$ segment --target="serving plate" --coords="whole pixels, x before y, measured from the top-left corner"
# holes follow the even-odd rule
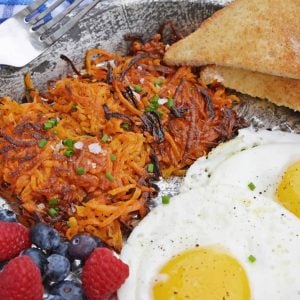
[[[115,0],[109,1],[103,0],[73,28],[42,55],[25,67],[20,69],[5,67],[0,68],[0,96],[9,95],[17,101],[21,101],[24,92],[23,77],[26,72],[30,72],[35,85],[41,90],[45,89],[48,80],[58,78],[72,73],[70,67],[58,57],[62,54],[68,56],[79,68],[83,66],[85,51],[90,48],[99,47],[118,53],[125,54],[129,45],[124,41],[124,35],[137,33],[142,34],[145,39],[149,38],[157,32],[161,24],[166,21],[173,21],[181,32],[186,35],[196,29],[203,20],[225,5],[231,2],[230,0],[173,0],[169,1],[149,0]],[[239,95],[243,100],[236,108],[239,114],[245,118],[251,125],[257,128],[265,128],[289,131],[300,132],[300,114],[283,107],[277,107],[269,102]],[[162,180],[159,184],[162,193],[177,194],[180,179],[173,178],[167,182]],[[23,49],[20,44],[20,52]]]
[[[65,35],[42,55],[25,67],[20,69],[5,67],[0,68],[0,97],[6,95],[10,96],[20,102],[24,94],[23,77],[26,72],[30,72],[35,85],[42,90],[46,88],[46,81],[73,73],[70,67],[58,57],[62,54],[68,56],[79,68],[83,66],[85,51],[90,48],[99,47],[118,53],[125,54],[129,45],[124,40],[124,35],[139,33],[146,39],[154,35],[158,30],[161,24],[166,21],[173,21],[181,32],[186,35],[196,29],[199,24],[217,10],[228,4],[231,0],[156,0],[117,0],[107,1],[102,1]],[[300,132],[300,115],[286,108],[278,107],[268,102],[239,95],[243,100],[236,108],[240,115],[256,128],[266,128]],[[159,183],[162,193],[177,194],[180,178],[173,178],[167,182],[163,181]]]
[[[58,57],[62,54],[68,56],[79,68],[83,66],[85,51],[90,48],[99,47],[115,52],[125,54],[128,46],[124,39],[124,35],[130,33],[140,33],[146,38],[153,36],[164,21],[173,21],[184,35],[186,35],[196,29],[200,22],[231,1],[227,0],[174,0],[170,1],[148,0],[141,1],[137,0],[115,0],[110,1],[102,1],[71,30],[52,46],[46,52],[24,68],[19,69],[4,67],[0,68],[0,96],[9,95],[17,101],[21,101],[24,92],[23,77],[26,72],[30,72],[35,85],[41,90],[45,89],[48,80],[58,78],[72,73],[70,67]],[[255,128],[265,128],[288,131],[300,132],[300,114],[283,107],[277,107],[269,102],[240,95],[242,102],[236,106],[236,110]],[[163,180],[159,182],[161,194],[177,195],[181,179],[174,177],[167,181]],[[0,198],[0,205],[7,205]],[[20,52],[23,49],[20,44]]]

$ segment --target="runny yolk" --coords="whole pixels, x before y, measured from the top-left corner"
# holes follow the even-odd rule
[[[158,279],[153,288],[153,296],[155,300],[208,300],[246,300],[250,299],[250,290],[248,280],[246,273],[238,261],[229,255],[214,249],[208,248],[196,248],[183,252],[166,263],[160,271]]]
[[[276,192],[278,201],[288,210],[294,214],[298,217],[300,217],[300,161],[288,167],[288,168],[284,174]]]

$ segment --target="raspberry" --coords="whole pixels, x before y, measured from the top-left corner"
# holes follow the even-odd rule
[[[26,256],[20,256],[15,258],[9,262],[0,274],[0,299],[11,300],[43,300],[43,288],[41,275],[39,269],[31,259],[30,257]]]
[[[0,221],[0,262],[10,259],[16,256],[23,250],[31,245],[29,238],[29,230],[21,224],[15,223],[9,223]]]
[[[83,288],[88,300],[102,300],[106,299],[119,289],[119,287],[123,284],[125,280],[129,275],[129,269],[128,265],[124,263],[119,259],[113,255],[112,251],[106,248],[96,248],[92,253],[85,263],[82,273],[82,284]]]

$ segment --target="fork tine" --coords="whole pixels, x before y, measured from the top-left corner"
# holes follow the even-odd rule
[[[47,2],[49,0],[38,0],[36,1],[32,4],[33,5],[28,6],[24,9],[20,11],[17,15],[19,14],[25,17],[26,16],[27,16],[37,9],[39,7]]]
[[[30,24],[33,25],[40,21],[41,20],[48,14],[61,4],[66,0],[59,0],[55,2],[51,5],[44,11],[40,14],[38,15],[34,18],[29,21]]]
[[[99,2],[102,0],[94,0],[93,2],[84,7],[81,11],[77,13],[75,17],[65,24],[55,32],[45,39],[44,42],[48,44],[51,44],[58,39],[66,32],[74,26],[78,21],[81,18],[92,8]]]
[[[37,29],[36,32],[41,35],[47,31],[49,29],[55,25],[61,20],[81,3],[84,0],[75,0],[74,2],[63,11],[50,21],[46,23]]]

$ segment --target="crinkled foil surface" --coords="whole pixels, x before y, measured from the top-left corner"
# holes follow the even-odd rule
[[[18,69],[4,67],[0,68],[0,96],[9,95],[18,101],[22,98],[24,90],[23,75],[30,70],[34,82],[38,88],[45,89],[47,81],[72,73],[70,67],[58,57],[63,54],[71,58],[78,67],[83,67],[85,50],[94,47],[100,47],[107,50],[125,54],[128,46],[122,37],[127,33],[140,33],[147,37],[152,36],[159,28],[160,24],[167,20],[171,20],[175,22],[180,30],[185,35],[195,30],[200,23],[216,11],[231,2],[230,0],[174,0],[168,1],[148,0],[103,0],[65,35],[38,58],[24,68]],[[239,95],[244,101],[236,108],[239,114],[257,128],[266,128],[275,130],[292,131],[300,133],[300,114],[283,107],[278,107],[268,102]],[[178,191],[182,179],[174,177],[166,181],[162,180],[159,184],[161,190],[160,195],[165,194],[175,195]]]

